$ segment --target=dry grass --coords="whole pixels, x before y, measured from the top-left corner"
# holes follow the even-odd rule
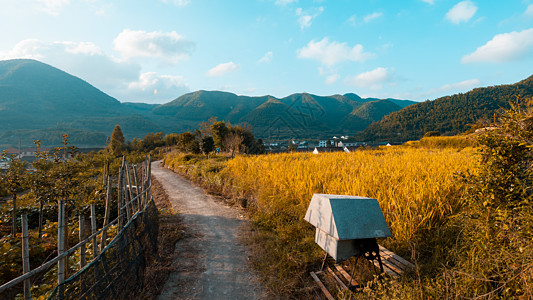
[[[395,244],[401,244],[406,250],[408,245],[420,232],[437,228],[464,205],[462,198],[466,188],[454,178],[457,173],[473,170],[477,164],[472,151],[409,149],[396,148],[371,151],[359,151],[348,154],[344,153],[331,153],[319,155],[305,154],[284,154],[248,157],[238,157],[228,162],[223,174],[231,178],[232,186],[253,195],[254,199],[251,203],[260,213],[269,216],[269,222],[279,223],[294,220],[302,220],[313,193],[356,195],[378,199],[382,210],[393,233]]]
[[[446,254],[446,248],[455,234],[447,229],[448,218],[461,210],[465,203],[462,197],[465,192],[465,185],[456,178],[456,174],[476,170],[477,162],[472,148],[460,147],[389,147],[385,149],[357,151],[351,153],[297,154],[283,154],[252,156],[240,156],[230,160],[217,162],[199,158],[187,159],[179,155],[168,155],[165,159],[165,164],[186,174],[210,189],[220,191],[227,197],[247,200],[245,204],[252,217],[253,231],[248,238],[248,245],[252,251],[251,262],[260,273],[271,294],[289,298],[312,298],[317,296],[308,272],[319,268],[323,252],[314,244],[314,230],[303,218],[313,193],[359,195],[378,199],[394,237],[379,242],[406,258],[415,258],[423,266],[422,275],[432,277]]]
[[[173,212],[168,196],[158,181],[152,177],[152,194],[156,205],[159,211],[158,251],[157,256],[153,262],[148,262],[145,274],[142,293],[139,296],[140,299],[154,299],[161,293],[165,283],[170,275],[175,269],[172,265],[174,260],[174,253],[176,242],[184,237],[184,226],[179,215]]]

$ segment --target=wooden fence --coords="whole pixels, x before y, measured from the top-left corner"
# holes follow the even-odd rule
[[[91,235],[85,238],[85,216],[79,215],[79,243],[69,249],[65,249],[66,239],[65,228],[66,223],[65,216],[65,200],[60,200],[58,204],[58,233],[57,244],[58,256],[30,271],[28,219],[26,214],[22,215],[22,249],[23,275],[16,278],[0,286],[0,295],[19,284],[24,283],[24,299],[32,299],[31,292],[31,280],[49,269],[56,264],[58,268],[57,275],[57,287],[55,293],[58,299],[64,299],[64,288],[63,283],[88,267],[86,251],[88,243],[92,243],[92,261],[97,259],[106,248],[107,233],[110,227],[117,224],[117,235],[108,243],[111,244],[120,235],[125,225],[148,206],[151,197],[151,173],[150,156],[141,165],[131,166],[124,157],[118,175],[118,184],[117,219],[109,220],[111,207],[112,185],[112,178],[110,174],[107,175],[107,189],[105,205],[105,213],[102,227],[97,231],[95,204],[90,205]],[[79,272],[66,279],[65,277],[68,257],[77,251],[80,248]],[[97,241],[100,234],[100,242]]]

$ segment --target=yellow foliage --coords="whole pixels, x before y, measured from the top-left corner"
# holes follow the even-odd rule
[[[263,213],[273,216],[282,216],[302,220],[313,193],[320,193],[364,196],[377,199],[393,234],[397,242],[404,243],[409,241],[421,230],[426,230],[438,227],[450,215],[458,211],[464,203],[462,197],[466,187],[455,178],[456,173],[474,170],[477,163],[472,149],[468,148],[464,150],[450,149],[435,150],[394,147],[379,150],[357,151],[350,153],[298,154],[281,154],[254,156],[241,156],[228,161],[223,173],[232,179],[232,185],[242,191],[254,194],[256,208]]]

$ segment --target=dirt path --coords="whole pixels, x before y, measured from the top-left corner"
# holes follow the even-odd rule
[[[174,266],[177,270],[171,274],[158,299],[259,299],[266,298],[264,291],[257,279],[247,265],[248,257],[245,247],[238,242],[238,236],[241,230],[241,226],[246,226],[246,222],[241,216],[238,210],[225,206],[207,194],[199,187],[192,185],[189,181],[169,170],[161,167],[161,162],[152,162],[152,173],[162,185],[169,197],[174,211],[179,212],[188,231],[185,238],[179,241],[176,246]]]

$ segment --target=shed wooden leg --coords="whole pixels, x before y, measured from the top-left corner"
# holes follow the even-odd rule
[[[351,275],[349,282],[351,284],[352,281],[354,276],[358,261],[359,257],[360,256],[357,256],[355,261],[353,269]]]
[[[320,271],[322,271],[325,265],[327,258],[328,253],[326,252],[324,257],[322,261],[322,265],[321,266]]]

